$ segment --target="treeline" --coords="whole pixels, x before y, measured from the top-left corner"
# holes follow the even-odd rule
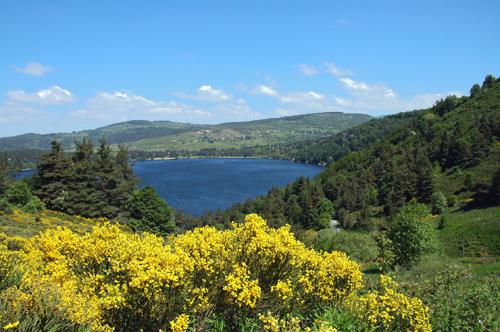
[[[105,139],[101,139],[96,151],[91,140],[85,138],[75,142],[75,151],[69,155],[64,153],[61,143],[55,140],[51,142],[51,151],[41,156],[38,163],[38,170],[33,180],[34,193],[42,200],[49,209],[90,217],[104,217],[113,218],[123,211],[125,204],[131,196],[137,181],[129,164],[128,150],[123,146],[119,146],[117,153],[113,154],[109,145]]]
[[[60,142],[55,140],[51,141],[51,151],[40,156],[36,173],[32,178],[15,181],[15,175],[18,170],[13,162],[0,155],[0,212],[9,213],[15,208],[30,213],[36,213],[46,208],[68,214],[94,218],[101,217],[117,220],[130,226],[133,230],[153,232],[164,235],[174,231],[175,223],[173,211],[152,187],[137,188],[138,182],[129,163],[129,153],[125,146],[119,144],[117,152],[112,152],[110,145],[103,137],[96,148],[91,140],[85,138],[80,141],[75,141],[75,151],[68,153],[64,151]]]
[[[379,218],[393,215],[407,202],[414,200],[425,203],[430,203],[434,194],[440,191],[447,195],[451,201],[456,201],[458,197],[474,197],[479,200],[497,201],[498,190],[500,154],[498,142],[500,134],[500,81],[489,74],[478,91],[477,84],[471,89],[471,97],[460,97],[451,96],[439,101],[430,109],[404,114],[408,125],[398,126],[391,132],[359,152],[353,152],[330,165],[320,176],[312,180],[303,178],[283,188],[273,189],[265,196],[235,205],[226,211],[205,215],[197,219],[185,218],[189,226],[210,223],[227,224],[232,220],[240,220],[245,213],[256,212],[264,216],[273,226],[291,222],[297,229],[318,228],[324,227],[325,207],[331,203],[334,211],[330,216],[340,221],[344,228],[371,228]],[[363,142],[362,131],[356,141]],[[387,122],[386,118],[371,121]],[[367,145],[373,139],[367,138]],[[368,131],[369,138],[374,133]]]

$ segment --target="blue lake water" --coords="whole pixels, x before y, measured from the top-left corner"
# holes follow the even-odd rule
[[[193,159],[146,161],[139,161],[134,164],[134,171],[139,178],[141,186],[152,185],[168,203],[175,208],[196,216],[200,215],[207,211],[214,211],[218,209],[225,209],[236,203],[265,194],[273,187],[282,186],[292,182],[301,176],[313,177],[323,170],[323,167],[313,165],[299,164],[281,160],[217,158],[213,159]],[[26,170],[20,172],[16,177],[20,179],[33,175],[36,170]]]
[[[238,202],[243,202],[248,199],[267,193],[272,187],[283,186],[294,181],[301,176],[313,177],[323,170],[323,167],[313,165],[299,164],[281,160],[255,159],[192,159],[149,161],[136,162],[134,166],[135,173],[141,180],[141,185],[152,185],[162,197],[173,207],[196,216],[200,215],[209,210],[224,209]]]

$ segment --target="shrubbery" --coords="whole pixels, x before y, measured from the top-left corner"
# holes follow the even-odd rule
[[[379,241],[379,246],[386,247],[380,249],[381,253],[389,256],[394,260],[387,263],[404,266],[410,266],[419,262],[424,255],[431,253],[435,250],[437,241],[434,226],[433,219],[429,209],[426,205],[417,203],[410,203],[401,209],[393,219],[386,239],[381,238]]]
[[[145,231],[157,234],[164,235],[170,233],[174,230],[173,211],[161,197],[159,196],[154,188],[150,186],[143,187],[145,188],[134,191],[130,200],[127,204],[127,207],[130,213],[131,221],[130,219],[129,224],[135,231]]]
[[[334,251],[338,251],[345,252],[349,257],[361,262],[370,262],[375,260],[378,256],[379,251],[376,243],[372,236],[368,233],[349,231],[334,232],[329,229],[325,229],[318,232],[314,245],[315,249],[329,252]]]
[[[131,234],[107,223],[95,228],[92,233],[79,235],[64,228],[49,230],[29,240],[20,259],[14,264],[25,273],[17,284],[6,289],[0,294],[1,326],[18,322],[20,330],[46,330],[55,324],[74,330],[90,328],[96,331],[126,330],[131,331],[156,331],[160,329],[173,331],[202,330],[213,323],[214,312],[225,330],[235,330],[247,321],[269,331],[277,331],[276,326],[286,326],[289,332],[295,327],[314,329],[323,324],[318,319],[318,313],[331,306],[339,307],[344,314],[333,314],[340,326],[342,319],[361,320],[374,327],[372,317],[377,317],[377,322],[391,319],[391,326],[405,326],[412,330],[428,331],[427,309],[423,304],[393,289],[382,297],[370,292],[357,295],[362,286],[360,266],[341,252],[323,253],[309,249],[295,239],[288,226],[277,229],[270,228],[259,215],[248,215],[244,224],[234,224],[230,230],[221,231],[210,227],[199,228],[185,234],[173,237],[166,243],[163,238],[147,233]],[[384,311],[370,305],[373,296],[382,305],[393,303],[398,312]],[[0,259],[0,271],[13,262]],[[334,331],[334,322],[324,322],[324,326]]]

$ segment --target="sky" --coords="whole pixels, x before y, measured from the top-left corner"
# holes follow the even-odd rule
[[[449,94],[467,94],[474,83],[481,83],[486,74],[500,75],[500,24],[500,1],[309,1],[153,1],[91,1],[49,1],[1,0],[0,5],[0,137],[32,132],[40,133],[77,131],[129,120],[165,120],[205,124],[250,120],[298,114],[335,111],[367,114],[378,116],[427,107]]]

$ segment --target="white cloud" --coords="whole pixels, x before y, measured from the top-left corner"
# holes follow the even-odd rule
[[[370,88],[366,83],[362,82],[355,81],[349,78],[340,78],[340,81],[345,87],[354,91],[365,90],[371,90],[371,86]]]
[[[16,90],[7,92],[7,96],[8,100],[12,102],[41,104],[52,105],[71,103],[76,100],[75,96],[69,91],[58,86],[53,86],[49,88],[37,91],[38,92],[29,93],[22,90]]]
[[[300,92],[290,92],[283,95],[279,98],[280,101],[284,103],[302,103],[315,102],[326,99],[325,98],[325,96],[321,94],[311,91],[307,92],[303,92],[299,91]]]
[[[460,95],[462,94],[457,92],[443,93],[430,93],[420,94],[410,98],[403,98],[396,93],[393,89],[383,84],[373,84],[360,81],[356,81],[350,78],[340,78],[339,80],[342,85],[352,97],[351,99],[346,99],[338,97],[334,99],[338,105],[345,106],[347,110],[351,109],[368,113],[372,112],[376,112],[385,114],[425,108],[432,106],[435,101],[452,94]]]
[[[44,75],[52,70],[52,68],[48,66],[46,66],[36,62],[31,62],[26,65],[26,66],[21,68],[17,67],[14,67],[17,72],[24,74],[35,76],[44,76]]]
[[[221,89],[214,88],[213,86],[209,85],[201,85],[197,90],[197,94],[196,96],[198,100],[213,101],[227,101],[233,98],[232,97],[232,96],[228,94]]]
[[[330,74],[334,76],[339,77],[346,76],[351,74],[350,71],[342,69],[338,67],[333,63],[329,62],[325,62],[323,65],[326,71]]]
[[[201,111],[196,108],[191,106],[170,101],[155,101],[127,91],[120,91],[108,92],[99,92],[92,98],[88,99],[83,107],[69,113],[72,117],[88,119],[113,120],[125,121],[135,119],[160,120],[171,120],[174,118],[182,118],[191,119],[201,115],[208,115],[208,112]]]
[[[86,102],[85,106],[78,110],[71,112],[71,117],[85,119],[106,120],[109,122],[126,121],[135,119],[156,120],[166,120],[183,122],[202,123],[208,123],[255,119],[263,116],[260,113],[254,112],[247,104],[244,99],[233,99],[219,98],[221,102],[216,102],[208,107],[201,108],[196,106],[184,103],[179,103],[175,101],[162,101],[152,100],[130,92],[124,91],[116,91],[114,92],[100,92]],[[215,89],[201,89],[211,93]]]
[[[175,96],[185,99],[189,99],[201,101],[216,102],[223,102],[232,100],[233,98],[232,96],[221,89],[219,89],[207,84],[204,84],[199,87],[194,94],[191,94],[180,91],[174,92]]]
[[[266,85],[259,85],[253,89],[252,92],[255,94],[268,96],[273,97],[278,96],[279,94],[273,87]]]
[[[315,67],[314,67],[310,65],[306,64],[299,64],[297,67],[300,73],[307,76],[314,76],[320,73],[319,72]]]
[[[334,100],[336,104],[343,106],[349,106],[351,104],[350,101],[347,100],[343,98],[337,97],[335,97]]]

